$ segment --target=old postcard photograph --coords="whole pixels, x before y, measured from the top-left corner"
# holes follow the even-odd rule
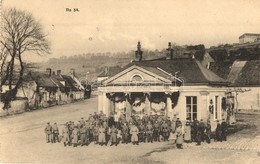
[[[220,163],[249,164],[260,163],[260,1],[254,0],[76,0],[0,0],[0,114],[0,163],[50,163],[135,164],[190,163],[195,164]]]

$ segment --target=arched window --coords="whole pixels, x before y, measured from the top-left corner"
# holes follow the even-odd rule
[[[131,81],[139,82],[143,82],[143,78],[139,75],[134,75],[131,79]]]

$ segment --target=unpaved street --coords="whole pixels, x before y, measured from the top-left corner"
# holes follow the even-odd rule
[[[259,147],[257,145],[260,141],[259,133],[256,133],[259,128],[259,116],[253,117],[253,127],[235,133],[228,137],[228,141],[221,143],[213,143],[209,145],[204,143],[199,148],[193,144],[185,144],[183,150],[176,149],[175,144],[170,142],[152,143],[142,143],[138,146],[129,144],[127,145],[119,145],[116,147],[102,146],[91,144],[88,146],[74,148],[72,147],[64,147],[61,143],[51,144],[47,144],[45,140],[44,128],[47,122],[57,122],[61,129],[62,124],[68,121],[77,121],[82,117],[86,118],[90,114],[97,110],[97,96],[93,98],[76,103],[53,107],[45,109],[2,118],[0,120],[1,129],[0,130],[0,162],[3,163],[9,162],[42,163],[127,163],[235,163],[260,163]]]

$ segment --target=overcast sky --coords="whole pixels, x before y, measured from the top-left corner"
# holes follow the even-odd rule
[[[55,57],[66,56],[91,52],[104,52],[109,51],[113,52],[122,51],[127,51],[135,49],[137,41],[140,40],[143,48],[154,50],[155,49],[161,49],[167,47],[167,43],[170,41],[180,45],[189,44],[204,44],[208,47],[213,45],[238,42],[238,37],[244,33],[260,33],[260,0],[218,0],[214,1],[198,0],[3,0],[3,8],[8,7],[15,7],[30,11],[42,23],[50,41],[51,41],[52,53],[49,57]],[[73,8],[77,8],[79,12],[73,12]],[[72,9],[72,12],[67,12],[66,8]]]

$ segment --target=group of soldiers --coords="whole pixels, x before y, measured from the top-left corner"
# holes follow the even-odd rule
[[[119,119],[115,119],[114,115],[112,112],[109,117],[101,112],[97,115],[96,111],[93,115],[91,114],[87,119],[81,118],[76,124],[72,121],[66,122],[61,131],[60,132],[55,122],[52,127],[48,122],[45,129],[46,141],[54,143],[62,141],[65,146],[71,146],[76,147],[80,145],[83,146],[87,146],[92,142],[101,146],[106,145],[110,142],[110,146],[115,145],[116,147],[119,143],[124,144],[132,143],[134,145],[138,145],[140,142],[147,143],[175,140],[177,148],[182,149],[183,142],[195,142],[199,145],[206,140],[209,144],[212,136],[211,127],[209,120],[206,125],[202,120],[187,121],[183,127],[181,120],[175,115],[172,119],[166,116],[152,115],[148,116],[147,114],[141,118],[137,115],[133,115],[130,119],[126,120],[124,113],[120,115]],[[226,140],[227,126],[223,120],[222,123],[217,125],[215,140],[218,141]]]

